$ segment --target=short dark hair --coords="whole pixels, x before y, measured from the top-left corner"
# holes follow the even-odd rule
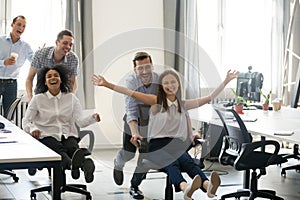
[[[22,15],[19,15],[15,17],[12,22],[14,24],[18,18],[21,18],[25,20],[27,19]]]
[[[61,81],[61,85],[60,86],[61,92],[67,93],[71,91],[71,85],[70,80],[68,76],[69,72],[70,72],[69,68],[66,67],[61,65],[56,65],[52,67],[43,67],[38,71],[37,75],[37,79],[35,91],[35,94],[44,93],[48,91],[48,88],[46,84],[45,86],[46,79],[46,75],[49,70],[54,70],[58,72],[60,76]]]
[[[71,31],[67,29],[60,31],[57,36],[57,39],[58,41],[62,39],[64,35],[69,36],[73,38],[74,38],[74,36],[72,32],[73,31]]]
[[[151,65],[152,63],[152,59],[150,55],[146,52],[137,52],[134,57],[133,62],[135,68],[136,66],[136,61],[145,60],[143,59],[149,58],[150,60]]]

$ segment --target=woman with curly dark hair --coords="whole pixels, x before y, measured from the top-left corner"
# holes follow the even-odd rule
[[[25,131],[29,133],[35,138],[62,156],[62,162],[61,164],[63,169],[70,169],[72,170],[71,174],[74,179],[78,179],[80,175],[79,167],[83,169],[85,176],[86,182],[92,182],[94,178],[93,172],[96,168],[91,158],[85,158],[85,151],[79,148],[78,144],[79,140],[76,125],[79,127],[84,127],[101,120],[98,112],[90,116],[84,117],[82,113],[82,109],[79,100],[75,95],[76,94],[70,92],[70,82],[67,74],[67,69],[62,66],[56,66],[52,67],[43,67],[38,73],[36,87],[36,95],[34,95],[27,108],[23,122],[23,127]],[[29,171],[31,175],[35,174],[36,170]]]

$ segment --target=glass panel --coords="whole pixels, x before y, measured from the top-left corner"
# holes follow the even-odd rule
[[[18,15],[24,15],[27,20],[26,28],[24,34],[22,35],[22,39],[31,45],[31,46],[34,51],[40,48],[45,44],[47,46],[54,46],[55,44],[56,37],[59,31],[63,30],[65,26],[66,1],[64,0],[10,0],[11,5],[8,9],[10,10],[11,14],[11,19],[8,20],[9,25],[11,24],[13,18]],[[20,76],[18,81],[19,85],[19,90],[25,90],[25,81],[30,65],[27,61],[20,71]],[[8,32],[11,32],[10,26],[9,27]]]
[[[250,65],[254,67],[252,71],[262,72],[265,78],[264,81],[264,88],[270,88],[270,76],[268,76],[271,72],[271,39],[272,9],[272,0],[246,0],[242,1],[238,0],[227,0],[225,5],[224,18],[224,35],[222,55],[222,65],[228,68],[235,68],[242,72],[247,72]]]
[[[207,52],[214,62],[220,72],[220,74],[225,76],[226,69],[236,69],[242,72],[247,72],[250,65],[253,66],[253,72],[256,71],[263,73],[264,77],[264,88],[271,88],[271,39],[272,9],[272,0],[199,0],[197,5],[198,15],[198,40],[201,47]],[[229,85],[229,87],[234,87],[237,85]]]

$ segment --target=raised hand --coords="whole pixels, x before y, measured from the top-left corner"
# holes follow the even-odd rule
[[[238,77],[239,73],[239,71],[233,70],[234,71],[228,70],[226,78],[227,81],[229,82],[234,79]]]
[[[99,75],[93,75],[92,77],[92,81],[94,85],[99,86],[105,86],[106,83],[107,85],[107,82],[103,76]]]

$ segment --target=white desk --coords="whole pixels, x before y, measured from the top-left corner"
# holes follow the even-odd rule
[[[60,166],[61,156],[47,147],[12,123],[7,120],[4,117],[0,116],[0,122],[5,123],[5,129],[10,130],[11,133],[0,133],[0,169],[25,169],[31,167],[37,167],[35,168],[44,167],[49,167],[54,169],[52,180],[52,195],[53,199],[57,200],[61,200],[60,193],[60,179],[61,173]],[[30,190],[27,195],[30,196]]]
[[[254,122],[244,122],[248,131],[253,134],[257,134],[263,137],[268,137],[276,139],[293,143],[300,143],[300,109],[291,108],[287,107],[282,107],[282,109],[278,111],[265,111],[257,109],[258,110],[244,110],[244,116],[255,117],[258,119]],[[217,125],[222,123],[217,119],[217,115],[210,104],[205,104],[207,105],[189,111],[190,117],[192,119],[208,123],[216,124]],[[279,130],[294,131],[294,134],[290,136],[282,136],[274,135],[274,131],[275,132]],[[232,121],[231,124],[233,126],[238,126],[236,122]]]
[[[290,108],[286,107],[282,107],[282,109],[278,111],[249,110],[244,110],[244,117],[255,117],[258,119],[254,122],[244,122],[247,129],[251,134],[256,134],[261,136],[261,140],[265,140],[266,137],[288,142],[300,144],[300,109]],[[190,110],[189,113],[191,119],[203,122],[206,124],[211,124],[223,126],[217,114],[209,103],[203,106],[196,109]],[[274,132],[279,131],[279,130],[294,131],[294,134],[290,136],[282,136],[274,135]],[[246,170],[244,174],[244,188],[249,189],[249,179],[250,175],[249,170]],[[238,127],[238,123],[233,120],[228,120],[228,125]],[[262,148],[262,152],[266,149]]]

